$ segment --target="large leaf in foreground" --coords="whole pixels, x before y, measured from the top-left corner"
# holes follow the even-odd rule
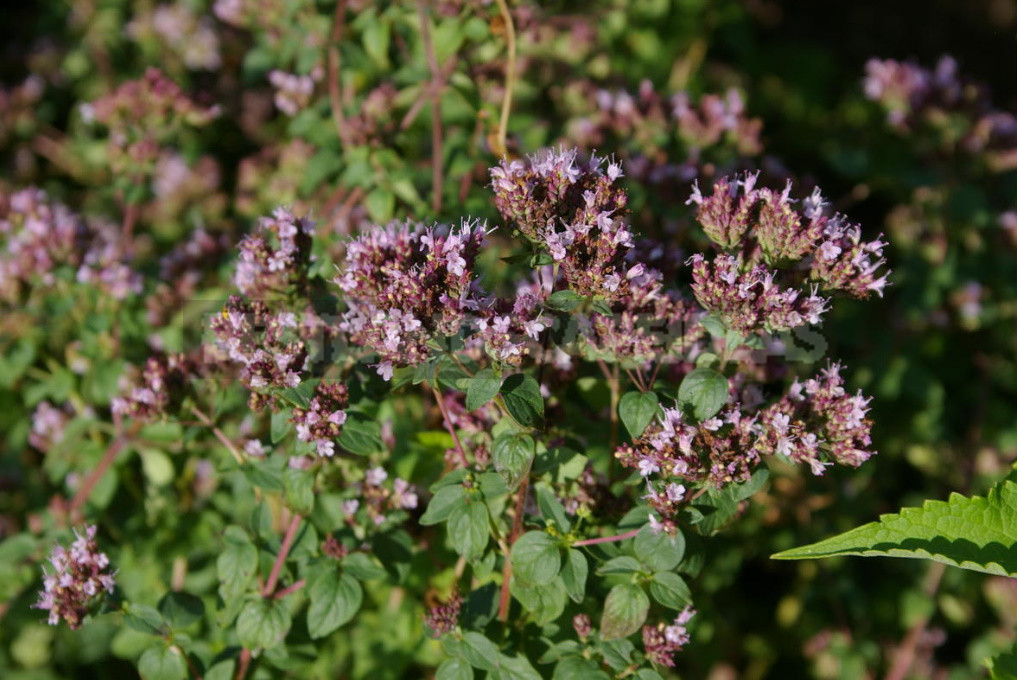
[[[841,555],[878,556],[929,559],[946,564],[991,574],[1017,577],[1017,483],[1008,479],[994,486],[986,497],[967,497],[954,493],[948,501],[926,501],[921,508],[905,508],[898,514],[883,515],[879,520],[811,545],[796,548],[773,555],[773,559],[809,559]]]

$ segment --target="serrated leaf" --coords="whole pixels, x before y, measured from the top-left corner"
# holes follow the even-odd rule
[[[361,606],[363,597],[362,589],[359,582],[348,574],[329,570],[319,575],[311,585],[308,595],[310,602],[307,617],[308,631],[313,640],[325,637],[352,619]]]
[[[600,628],[603,640],[613,640],[625,638],[637,631],[645,622],[649,607],[649,599],[644,591],[639,586],[629,583],[622,583],[614,586],[605,600],[604,610]]]
[[[309,471],[292,468],[287,468],[283,473],[282,478],[286,505],[296,513],[305,516],[312,514],[315,499],[314,492],[314,474]]]
[[[349,413],[336,442],[345,450],[356,455],[368,456],[386,449],[381,438],[380,425],[376,422],[358,414]]]
[[[514,573],[518,578],[526,583],[534,585],[544,585],[549,583],[557,576],[561,569],[561,555],[557,541],[545,532],[539,531],[531,531],[518,538],[511,550],[511,557]]]
[[[289,630],[292,621],[288,610],[282,601],[260,597],[246,603],[241,610],[236,623],[236,630],[239,641],[245,647],[252,649],[265,649],[273,647],[281,642]]]
[[[659,401],[657,395],[652,392],[642,392],[632,391],[622,396],[619,402],[618,409],[620,418],[633,440],[639,438],[659,411]]]
[[[598,568],[597,573],[602,575],[613,574],[635,573],[641,571],[641,565],[634,557],[628,556],[621,556],[610,559]]]
[[[650,593],[654,600],[662,605],[676,610],[680,610],[691,603],[691,592],[685,581],[678,575],[672,572],[661,572],[654,575],[650,585]]]
[[[515,374],[505,379],[501,387],[501,391],[507,410],[518,423],[527,428],[536,428],[542,423],[544,415],[544,402],[540,390],[540,386],[534,378],[523,374]]]
[[[501,655],[498,647],[481,633],[474,631],[469,631],[463,636],[462,645],[462,651],[465,658],[473,667],[488,671],[499,667],[501,663]]]
[[[568,596],[574,601],[578,603],[583,601],[585,594],[589,568],[586,558],[579,550],[569,549],[566,554],[564,564],[561,571],[562,581]]]
[[[991,488],[987,497],[967,497],[954,493],[948,501],[926,501],[921,508],[905,508],[900,513],[883,515],[879,520],[813,544],[777,553],[773,559],[813,559],[838,555],[881,556],[926,559],[985,573],[1004,576],[1017,577],[1017,483],[1007,479]]]
[[[165,623],[162,616],[156,609],[146,605],[135,603],[131,603],[125,614],[124,623],[132,629],[150,635],[159,636],[163,635]]]
[[[989,671],[990,676],[990,680],[1017,680],[1017,650],[1011,650],[986,660],[986,666]]]
[[[545,305],[552,310],[564,312],[571,312],[581,304],[584,298],[573,291],[569,290],[562,290],[552,293],[545,302]]]
[[[502,434],[495,439],[492,446],[492,459],[495,469],[505,477],[507,483],[514,486],[530,470],[535,454],[535,442],[529,435],[513,433],[514,434]]]
[[[502,655],[498,668],[491,672],[490,676],[490,680],[542,680],[541,675],[535,670],[526,657],[521,655],[513,657]]]
[[[556,620],[564,611],[567,601],[567,594],[561,578],[552,579],[550,583],[539,585],[534,585],[524,582],[517,578],[513,578],[511,582],[511,594],[532,614],[534,623],[539,626],[544,626]]]
[[[466,408],[471,412],[490,402],[500,391],[502,384],[501,378],[495,375],[493,369],[483,369],[472,378],[468,380],[465,402]]]
[[[199,597],[183,592],[176,592],[172,591],[163,596],[158,605],[158,610],[166,621],[173,627],[185,627],[200,620],[204,615],[205,609],[203,601]]]
[[[438,668],[435,676],[435,680],[473,680],[474,676],[473,670],[469,663],[462,659],[449,658],[445,660]]]
[[[636,555],[640,561],[654,571],[663,572],[671,570],[680,563],[685,551],[685,541],[681,532],[676,532],[674,537],[663,531],[654,532],[652,525],[647,524],[637,534],[634,541],[634,547]]]
[[[473,502],[459,505],[450,513],[447,530],[450,544],[457,553],[471,561],[482,557],[489,540],[489,517],[487,507],[483,502]]]
[[[181,651],[176,647],[171,647],[161,644],[149,648],[143,653],[138,661],[138,672],[143,680],[184,680],[187,676],[186,662]]]
[[[551,680],[610,680],[610,676],[602,670],[595,661],[577,656],[573,656],[562,659],[556,666]]]
[[[571,522],[568,517],[563,506],[556,496],[553,490],[545,484],[536,485],[536,495],[538,507],[545,522],[553,522],[557,529],[563,533],[568,533],[571,529]]]
[[[229,601],[245,590],[255,572],[258,562],[257,550],[245,533],[237,527],[227,527],[224,537],[224,547],[217,559],[217,571],[220,584],[219,592],[224,601]]]
[[[685,376],[678,390],[678,400],[680,404],[691,406],[693,414],[700,421],[708,419],[716,415],[728,400],[728,380],[720,373],[713,369],[700,367],[693,370]]]
[[[466,503],[466,492],[462,484],[452,484],[438,489],[430,501],[424,515],[419,519],[420,524],[427,526],[437,524],[447,520],[454,510]]]
[[[292,429],[292,424],[290,421],[292,414],[292,409],[283,409],[272,413],[270,421],[270,438],[272,444],[276,444],[283,440]]]

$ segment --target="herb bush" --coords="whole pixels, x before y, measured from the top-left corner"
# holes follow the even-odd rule
[[[95,0],[17,8],[0,68],[0,424],[0,570],[0,667],[5,678],[551,678],[794,677],[833,678],[1016,677],[1017,477],[1017,333],[1017,124],[996,32],[1016,22],[1004,2],[962,22],[942,7],[930,12],[929,27],[958,27],[958,61],[896,32],[834,54],[827,31],[792,3],[631,1],[606,3],[182,1]],[[964,68],[967,59],[1010,98],[1000,101]],[[923,559],[777,562],[858,554]],[[838,9],[849,34],[859,17]],[[904,4],[888,17],[912,21]]]

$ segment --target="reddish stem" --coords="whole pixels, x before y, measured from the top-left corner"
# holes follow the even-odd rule
[[[436,387],[432,386],[432,391],[442,415],[444,423],[454,442],[456,450],[460,458],[463,467],[469,467],[469,463],[466,455],[445,406],[441,393]]]
[[[621,541],[636,536],[640,529],[636,529],[625,533],[607,537],[602,537],[580,540],[573,543],[573,546],[580,546],[597,544]]]
[[[306,583],[306,579],[301,579],[287,587],[276,592],[273,596],[274,599],[280,599],[300,590]]]
[[[499,600],[499,619],[504,622],[508,620],[510,604],[510,585],[512,570],[510,551],[521,531],[524,508],[529,479],[528,474],[521,482],[516,501],[512,530],[507,544],[509,549],[505,554],[505,562]]]
[[[262,592],[263,597],[270,597],[274,595],[276,586],[284,563],[296,537],[297,531],[303,518],[299,515],[294,515],[288,527],[278,554],[274,563],[268,579]]]

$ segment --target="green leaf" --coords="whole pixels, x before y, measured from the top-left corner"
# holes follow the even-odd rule
[[[205,609],[203,601],[199,597],[183,592],[171,592],[163,596],[158,605],[158,610],[166,621],[173,627],[182,628],[201,620],[204,615]]]
[[[315,499],[314,490],[315,476],[311,471],[288,468],[283,473],[284,498],[287,506],[297,514],[305,516],[312,514]]]
[[[634,557],[628,556],[621,556],[610,559],[598,568],[597,573],[602,575],[613,574],[635,573],[643,570],[640,564]]]
[[[309,408],[311,399],[313,398],[315,390],[320,381],[318,380],[307,380],[302,382],[295,387],[282,389],[278,392],[278,396],[293,405],[305,409]]]
[[[395,206],[395,197],[394,193],[385,189],[378,188],[371,191],[367,194],[365,201],[365,206],[371,220],[376,223],[383,224],[389,222],[392,218]]]
[[[150,635],[161,636],[164,632],[165,623],[161,614],[155,609],[146,605],[135,603],[130,603],[125,615],[124,621],[127,626],[137,631]]]
[[[515,433],[513,434],[502,434],[495,439],[492,446],[492,459],[496,470],[503,475],[507,483],[514,486],[528,473],[535,455],[535,442],[529,435]]]
[[[948,501],[926,501],[921,508],[905,508],[898,514],[882,515],[879,520],[817,543],[777,553],[773,559],[812,559],[840,555],[879,556],[926,559],[985,573],[1004,576],[1017,577],[1017,482],[1006,480],[991,488],[987,497],[967,497],[954,493]]]
[[[466,407],[469,411],[473,411],[488,403],[499,393],[503,382],[500,377],[496,376],[493,370],[488,368],[480,371],[472,378],[468,380],[465,402]]]
[[[1017,680],[1017,651],[1011,650],[986,660],[986,666],[990,674],[990,680]]]
[[[571,521],[569,520],[564,508],[552,489],[548,486],[544,484],[536,485],[536,496],[538,507],[545,522],[553,522],[557,529],[563,533],[568,533],[571,528]]]
[[[589,568],[586,558],[579,550],[569,549],[566,554],[565,561],[561,573],[562,579],[566,592],[571,599],[577,603],[581,603],[584,599]]]
[[[270,648],[280,643],[285,637],[291,626],[291,616],[283,601],[259,597],[246,603],[241,610],[236,623],[236,632],[241,645],[251,649]]]
[[[452,511],[449,517],[447,530],[450,544],[457,553],[472,561],[481,558],[489,540],[489,519],[487,507],[483,502],[472,502],[465,504],[461,504]]]
[[[542,676],[536,671],[525,656],[521,656],[511,657],[503,655],[501,658],[499,667],[490,673],[490,680],[542,680]]]
[[[687,605],[691,604],[691,592],[685,581],[678,575],[672,572],[661,572],[654,575],[650,585],[650,593],[654,600],[664,606],[677,610],[683,609]]]
[[[551,680],[611,680],[609,675],[601,669],[595,661],[576,656],[563,658],[556,666]]]
[[[680,563],[685,551],[685,540],[681,533],[677,531],[674,537],[663,531],[655,533],[651,525],[647,524],[637,534],[634,541],[634,547],[636,555],[640,561],[654,571],[663,572],[671,570]]]
[[[486,671],[490,671],[500,666],[501,662],[501,655],[498,647],[481,633],[474,631],[469,631],[463,637],[463,644],[462,648],[465,659],[474,667]]]
[[[142,654],[138,662],[138,671],[143,680],[184,680],[188,674],[186,662],[180,649],[174,646],[172,647],[160,644],[149,648]]]
[[[432,498],[425,512],[419,521],[423,526],[433,525],[447,520],[455,510],[466,503],[466,492],[463,486],[459,484],[454,484],[449,486],[444,486],[438,489]]]
[[[270,425],[270,436],[272,444],[276,444],[283,440],[292,429],[292,424],[289,419],[292,417],[292,409],[282,409],[279,411],[272,413]]]
[[[604,610],[600,628],[603,639],[610,640],[625,638],[639,630],[646,618],[649,607],[649,599],[644,591],[639,586],[629,583],[622,583],[614,586],[605,600]]]
[[[546,306],[555,311],[567,312],[571,312],[581,304],[584,298],[573,291],[569,290],[560,290],[551,294],[545,302]]]
[[[435,680],[473,680],[474,676],[473,670],[469,663],[462,659],[449,658],[445,660],[438,668],[435,676]]]
[[[720,373],[713,369],[700,367],[693,370],[686,375],[679,387],[678,394],[679,404],[691,406],[693,414],[700,421],[708,419],[717,414],[727,401],[728,397],[728,380]]]
[[[515,374],[505,379],[501,388],[501,393],[504,399],[507,410],[518,423],[527,428],[537,428],[541,423],[544,416],[544,404],[539,385],[535,379],[523,374]]]
[[[349,413],[346,421],[343,425],[337,443],[345,450],[356,455],[368,456],[386,449],[381,438],[380,426],[378,422],[354,413]]]
[[[557,576],[561,569],[561,555],[557,541],[545,532],[539,531],[531,531],[518,538],[511,550],[511,557],[514,573],[521,580],[528,584],[537,585],[544,585],[549,583]]]
[[[217,571],[220,584],[219,593],[224,601],[229,601],[245,591],[257,568],[258,560],[257,551],[245,532],[237,527],[228,527],[225,532],[223,549],[217,560]]]
[[[643,392],[633,391],[625,394],[621,397],[618,407],[620,418],[633,440],[638,439],[653,419],[659,412],[659,401],[657,395],[652,392]]]
[[[310,602],[307,617],[308,630],[312,639],[318,639],[328,635],[352,619],[361,606],[363,597],[362,589],[359,582],[348,574],[330,570],[320,574],[311,585],[308,595]]]
[[[768,469],[760,468],[755,471],[747,482],[737,485],[728,485],[720,490],[712,489],[695,502],[695,507],[704,511],[701,517],[694,518],[693,523],[698,531],[703,534],[711,534],[724,527],[734,517],[738,510],[738,503],[749,498],[763,488],[769,476]]]
[[[362,581],[371,580],[382,578],[386,575],[386,571],[382,566],[378,565],[368,553],[360,552],[352,552],[342,559],[342,566],[345,571],[358,580]]]
[[[558,619],[564,611],[567,601],[567,595],[562,579],[553,579],[549,584],[537,585],[529,584],[517,578],[513,578],[510,585],[511,593],[533,617],[533,622],[539,626],[544,626]]]

